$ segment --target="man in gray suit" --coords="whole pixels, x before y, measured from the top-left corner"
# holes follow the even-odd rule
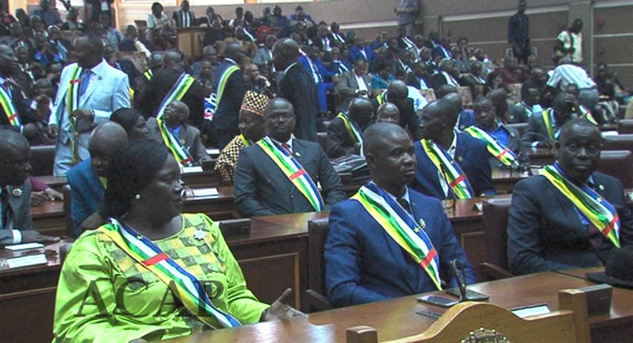
[[[365,59],[359,58],[355,62],[352,70],[342,74],[337,84],[336,88],[341,98],[337,108],[340,111],[346,111],[351,100],[356,97],[363,97],[367,98],[372,96],[371,77],[367,74],[369,63]]]
[[[0,246],[32,242],[40,242],[45,243],[59,241],[58,237],[45,236],[34,230],[31,216],[29,211],[30,205],[31,185],[27,178],[32,168],[29,162],[30,150],[28,141],[16,131],[5,129],[0,129]]]
[[[70,64],[63,69],[55,103],[55,108],[51,111],[48,130],[50,136],[57,138],[54,172],[54,176],[64,176],[71,167],[89,157],[88,147],[89,135],[93,128],[97,125],[108,120],[113,111],[125,107],[130,107],[129,84],[127,75],[121,71],[110,66],[103,58],[104,47],[101,38],[91,34],[78,38],[75,44],[75,53],[77,57],[77,63]]]
[[[278,214],[309,212],[327,210],[345,198],[340,179],[323,150],[318,143],[297,139],[292,136],[295,124],[294,107],[284,98],[274,98],[267,106],[265,112],[265,123],[268,135],[256,143],[241,151],[236,167],[234,188],[235,202],[238,212],[247,217]],[[322,191],[317,190],[316,184],[320,183]]]

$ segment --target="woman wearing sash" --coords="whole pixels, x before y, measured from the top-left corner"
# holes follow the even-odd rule
[[[74,243],[63,266],[57,291],[54,329],[55,341],[103,341],[114,342],[147,341],[177,337],[207,330],[238,326],[266,319],[289,317],[298,313],[280,301],[272,306],[259,302],[248,288],[240,268],[225,242],[217,224],[203,214],[181,214],[183,189],[179,181],[180,175],[178,163],[161,143],[141,139],[118,149],[110,163],[103,212],[104,217],[109,217],[109,223],[93,231],[87,231]]]

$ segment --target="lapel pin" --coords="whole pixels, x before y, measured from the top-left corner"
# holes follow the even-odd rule
[[[461,163],[463,160],[463,156],[458,156],[458,159]]]
[[[20,188],[14,188],[11,193],[14,197],[21,197],[23,193],[22,189]]]
[[[299,157],[301,156],[299,152],[295,152],[295,154],[298,158]]]
[[[600,191],[604,191],[604,186],[603,185],[599,185],[598,188]]]
[[[419,224],[422,229],[425,229],[426,225],[426,224],[423,218],[420,218],[419,220]]]

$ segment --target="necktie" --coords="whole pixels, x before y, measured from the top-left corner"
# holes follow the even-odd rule
[[[91,74],[92,74],[91,70],[85,70],[84,73],[83,79],[82,79],[80,87],[80,96],[84,95],[87,89],[90,82]]]
[[[407,200],[403,198],[398,198],[397,201],[402,207],[404,210],[410,214],[411,212],[409,204]]]
[[[291,156],[292,154],[292,152],[290,146],[286,143],[282,143],[282,147],[289,153],[290,153]]]

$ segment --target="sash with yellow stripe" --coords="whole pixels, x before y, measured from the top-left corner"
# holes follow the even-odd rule
[[[151,80],[153,76],[153,73],[151,69],[148,69],[144,74],[144,75],[147,80]]]
[[[21,121],[14,104],[12,100],[12,97],[10,93],[4,86],[0,84],[0,104],[4,111],[10,125],[17,128],[21,127]]]
[[[244,145],[245,147],[249,147],[251,144],[251,142],[245,138],[243,134],[241,134],[240,133],[239,138]]]
[[[83,80],[83,68],[76,64],[70,80],[70,84],[68,88],[67,95],[66,106],[68,110],[68,120],[73,132],[70,136],[71,152],[72,153],[71,164],[79,163],[81,160],[79,153],[79,145],[77,141],[79,134],[77,127],[77,119],[70,115],[79,107],[79,103],[81,84]]]
[[[162,118],[166,107],[174,100],[181,100],[184,95],[195,81],[195,79],[190,75],[186,73],[182,73],[177,81],[163,100],[158,110],[156,117],[161,136],[165,144],[179,163],[184,166],[192,166],[194,163],[193,159],[189,153],[184,147],[177,136],[168,129]]]
[[[586,185],[579,185],[570,180],[562,171],[557,164],[550,166],[546,166],[541,170],[541,174],[549,181],[566,197],[573,203],[576,207],[588,220],[592,224],[608,239],[617,247],[620,247],[619,233],[620,229],[620,221],[616,209],[596,192]]]
[[[579,105],[579,110],[581,119],[582,118],[584,118],[594,125],[598,125],[597,121],[595,119],[591,113],[588,109],[581,105]]]
[[[514,168],[518,168],[519,164],[518,160],[515,154],[509,148],[501,146],[498,142],[493,139],[488,133],[481,129],[475,126],[470,126],[463,131],[478,139],[485,141],[487,145],[487,150],[496,158],[506,166]]]
[[[458,199],[469,199],[474,197],[474,192],[465,174],[451,156],[439,146],[432,141],[422,139],[421,144],[424,151],[436,167]]]
[[[285,149],[279,146],[268,137],[259,140],[256,144],[260,146],[263,150],[288,178],[291,182],[306,198],[317,212],[323,211],[324,204],[321,196],[315,184],[308,173],[292,155]]]
[[[548,135],[548,136],[552,141],[557,139],[558,138],[558,134],[556,133],[554,129],[554,125],[553,112],[551,108],[548,108],[542,112],[542,116]]]
[[[413,217],[409,214],[391,197],[373,183],[369,183],[361,188],[351,199],[357,200],[377,223],[388,233],[390,237],[408,253],[411,258],[422,267],[436,286],[438,290],[442,290],[439,271],[440,262],[439,256],[430,239],[424,230],[417,225]]]
[[[346,114],[342,112],[337,115],[338,119],[339,118],[343,121],[348,132],[351,138],[357,143],[362,143],[363,139],[363,134],[359,127],[357,126],[355,122],[351,121],[347,115],[348,114]]]
[[[113,242],[133,259],[155,275],[168,286],[174,295],[181,300],[186,309],[200,321],[214,328],[228,328],[240,326],[239,321],[229,314],[222,311],[213,304],[205,290],[202,282],[172,259],[150,240],[139,234],[132,228],[110,217],[110,223],[101,226],[99,230],[111,238]],[[209,220],[205,219],[209,225],[214,225]]]
[[[216,92],[211,94],[210,99],[211,101],[208,108],[204,109],[210,113],[205,115],[205,119],[212,120],[214,114],[217,109],[217,107],[220,103],[226,85],[230,76],[236,71],[240,70],[240,68],[234,65],[230,65],[224,72],[221,76],[218,84]]]

